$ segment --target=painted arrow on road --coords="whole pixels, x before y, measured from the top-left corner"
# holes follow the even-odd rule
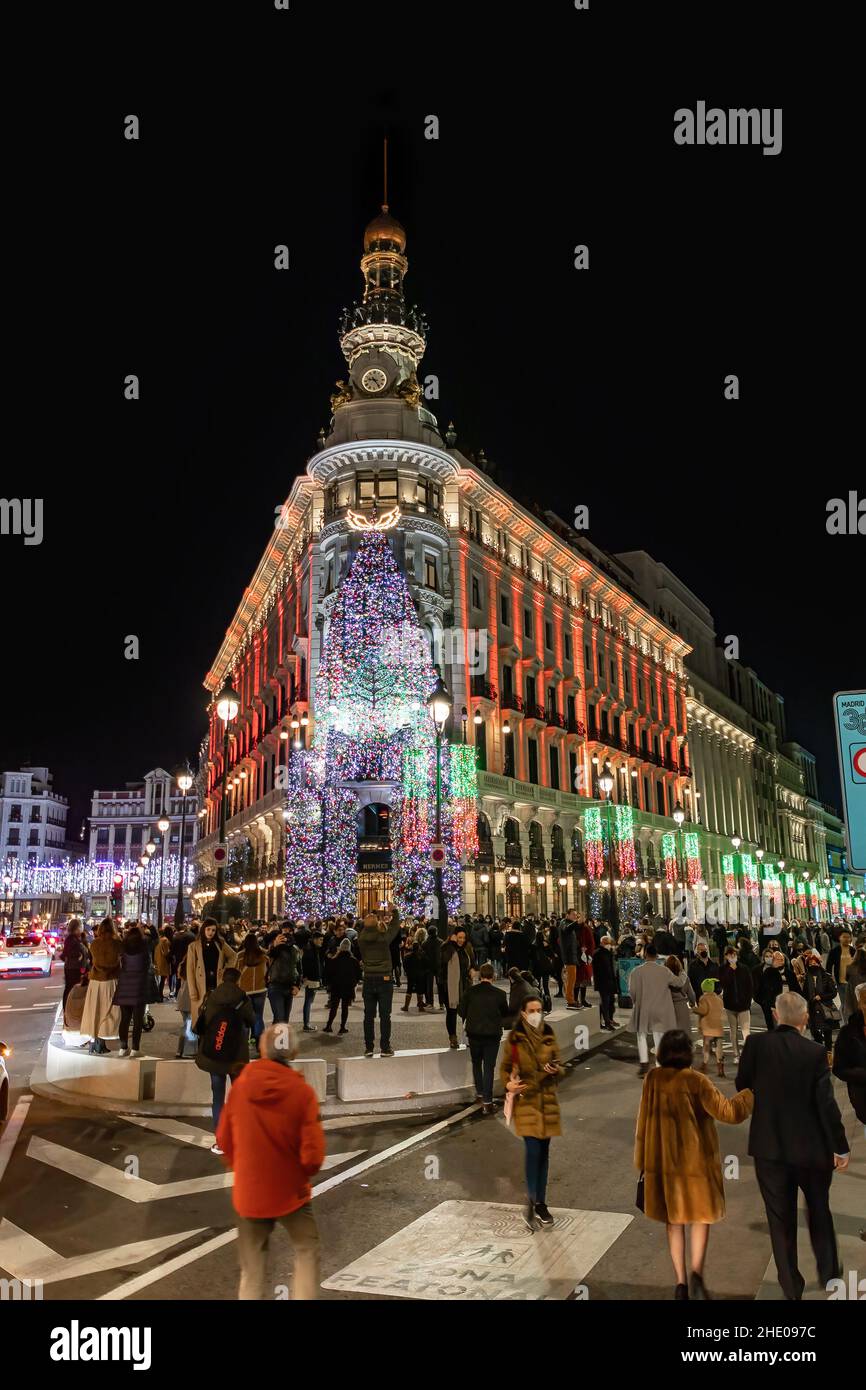
[[[168,1117],[141,1115],[121,1115],[120,1118],[125,1122],[155,1131],[171,1139],[209,1150],[214,1140],[210,1132],[176,1119]],[[326,1154],[321,1171],[328,1170],[363,1155],[368,1150],[362,1150]]]
[[[138,1263],[201,1234],[206,1228],[201,1228],[127,1244],[78,1256],[64,1257],[49,1246],[4,1218],[0,1223],[0,1266],[10,1278],[48,1283],[77,1278]]]
[[[37,1137],[32,1137],[27,1149],[28,1156],[113,1194],[137,1203],[141,1203],[229,1188],[233,1182],[233,1174],[223,1171],[210,1176],[162,1183],[156,1183],[127,1173],[106,1163]]]

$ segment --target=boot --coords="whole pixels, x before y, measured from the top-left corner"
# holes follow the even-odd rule
[[[185,1040],[182,1036],[178,1042],[176,1054],[176,1059],[183,1059],[185,1048]]]
[[[725,1078],[726,1074],[725,1072],[724,1061],[718,1063],[718,1076],[721,1078]]]
[[[404,1012],[408,1012],[409,1010],[409,1004],[407,1003],[402,1006],[401,1007],[401,1011]]]

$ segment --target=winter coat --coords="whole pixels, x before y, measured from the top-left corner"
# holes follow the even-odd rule
[[[696,998],[690,981],[686,972],[682,971],[676,978],[677,983],[671,992],[676,1016],[676,1026],[688,1035],[691,1033],[691,1014],[689,1006],[695,1004]]]
[[[498,926],[492,926],[488,928],[488,950],[491,960],[501,958],[503,933]]]
[[[427,973],[438,978],[440,966],[442,945],[435,931],[428,931],[427,939],[422,948],[423,957]]]
[[[849,966],[846,978],[845,987],[846,993],[843,1002],[846,1006],[849,1015],[857,1010],[856,987],[861,983],[866,982],[866,968],[860,969],[855,965]]]
[[[382,929],[375,925],[362,927],[358,937],[358,941],[364,974],[371,976],[381,976],[392,975],[393,969],[390,949],[391,943],[399,933],[400,928],[399,919],[395,913],[388,924]]]
[[[425,986],[428,973],[426,962],[423,950],[425,943],[414,943],[405,954],[403,963],[406,976],[407,990],[411,993],[422,991]]]
[[[740,1123],[752,1113],[753,1093],[747,1089],[728,1100],[705,1075],[688,1068],[654,1067],[645,1078],[637,1124],[633,1166],[644,1174],[644,1212],[649,1219],[673,1223],[716,1223],[725,1217],[725,1200],[718,1138],[714,1120],[730,1124]]]
[[[506,968],[510,969],[515,966],[520,970],[528,970],[530,963],[530,944],[525,934],[520,929],[513,929],[503,933],[503,951]]]
[[[613,950],[609,950],[605,947],[600,947],[593,953],[593,974],[596,990],[603,995],[616,995],[618,991],[618,973]]]
[[[237,1017],[250,1030],[254,1025],[255,1017],[252,1005],[247,995],[232,982],[223,982],[210,992],[203,1001],[200,1012],[205,1029],[216,1013],[225,1008],[237,1009]],[[249,1041],[247,1032],[242,1028],[239,1035],[235,1056],[219,1061],[206,1057],[200,1049],[195,1058],[197,1066],[202,1070],[215,1075],[234,1075],[249,1062]]]
[[[189,992],[190,1008],[190,1024],[194,1029],[199,1011],[207,992],[207,988],[202,939],[199,935],[190,945],[186,954],[186,980]],[[222,982],[225,969],[235,965],[235,952],[216,936],[215,941],[219,949],[219,955],[217,973],[217,988]]]
[[[696,1010],[699,1020],[699,1028],[703,1038],[716,1038],[724,1035],[724,1011],[722,997],[714,992],[704,992],[697,1001]]]
[[[171,942],[170,953],[173,972],[177,975],[180,965],[185,959],[189,946],[196,939],[195,934],[188,930],[174,933]]]
[[[67,1031],[80,1033],[86,998],[91,985],[80,982],[69,991],[64,1010],[64,1027]]]
[[[676,986],[677,978],[663,965],[651,960],[637,967],[630,973],[628,985],[633,1004],[632,1027],[636,1033],[663,1032],[678,1027],[672,994],[672,986]]]
[[[579,957],[579,942],[577,928],[577,924],[565,919],[559,926],[559,948],[562,961],[564,965],[577,965]]]
[[[91,960],[90,977],[94,982],[116,980],[120,972],[120,961],[122,953],[122,943],[119,938],[111,937],[98,937],[93,941],[91,949]]]
[[[464,1012],[465,991],[470,983],[471,958],[466,948],[461,948],[449,940],[441,947],[438,979],[443,998],[447,998],[448,1006],[456,1009],[462,1018]],[[448,998],[448,982],[449,964],[456,953],[459,958],[459,976],[456,999]]]
[[[490,981],[482,980],[478,984],[472,985],[466,990],[464,1023],[467,1035],[470,1039],[485,1039],[500,1038],[504,1027],[511,1018],[510,1004],[503,991]]]
[[[506,1041],[500,1075],[504,1086],[510,1079],[515,1062],[520,1081],[526,1085],[526,1090],[515,1095],[513,1114],[514,1132],[521,1137],[548,1138],[561,1135],[560,1110],[556,1088],[558,1080],[564,1073],[554,1032],[548,1024],[542,1024],[537,1032],[521,1023],[510,1032]],[[546,1063],[557,1065],[558,1071],[556,1075],[543,1071]]]
[[[77,979],[87,969],[89,958],[87,947],[81,936],[66,936],[61,953],[65,975]]]
[[[577,967],[576,984],[581,985],[589,985],[592,980],[592,956],[595,949],[595,941],[591,930],[585,923],[578,926],[575,934],[577,938]]]
[[[264,951],[259,950],[258,954],[246,955],[242,949],[236,958],[235,966],[241,973],[240,979],[238,983],[240,989],[247,994],[262,993],[266,990],[269,959]]]
[[[858,1009],[840,1030],[837,1036],[834,1051],[833,1074],[847,1085],[849,1098],[859,1121],[866,1125],[866,1025],[863,1013]]]
[[[268,985],[277,990],[290,991],[295,988],[300,988],[302,977],[302,954],[293,940],[289,939],[282,943],[271,947],[269,954]]]
[[[217,1143],[224,1152],[224,1162],[235,1174],[232,1195],[233,1207],[243,1218],[262,1219],[280,1217],[298,1209],[311,1199],[310,1179],[321,1169],[325,1155],[325,1141],[315,1093],[299,1073],[283,1062],[260,1060],[246,1067],[231,1087],[217,1132]]]
[[[147,946],[143,943],[138,950],[123,949],[120,958],[120,973],[115,990],[113,1001],[115,1006],[143,1007],[146,999],[150,965],[150,958]]]
[[[351,998],[361,976],[361,965],[351,951],[338,950],[334,956],[325,958],[325,976],[331,998],[336,999]]]
[[[688,970],[689,979],[696,997],[700,995],[702,983],[705,978],[719,979],[720,971],[718,964],[709,959],[705,963],[696,956],[689,965]]]
[[[303,951],[301,966],[303,980],[318,983],[322,983],[323,971],[321,951],[310,942]]]
[[[153,960],[155,970],[158,975],[164,978],[168,978],[171,972],[170,966],[171,954],[171,940],[161,933],[154,949]]]
[[[476,922],[471,926],[470,933],[470,941],[477,954],[479,950],[487,950],[489,937],[487,926],[482,922]]]
[[[508,1012],[512,1024],[516,1025],[519,1015],[524,1008],[528,999],[542,1000],[541,991],[532,983],[519,976],[511,982],[508,1000]]]
[[[725,963],[721,966],[719,976],[722,987],[722,997],[725,1009],[737,1013],[750,1011],[753,995],[753,984],[751,972],[743,965],[738,964],[733,969]]]
[[[786,984],[790,991],[799,992],[795,975],[790,965],[786,962],[781,969],[774,966],[762,966],[761,975],[755,991],[755,998],[762,1007],[773,1008],[779,995],[783,992]]]

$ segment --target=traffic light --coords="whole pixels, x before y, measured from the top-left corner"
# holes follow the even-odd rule
[[[120,873],[116,873],[113,878],[111,894],[111,903],[113,915],[122,915],[123,901],[123,875]]]

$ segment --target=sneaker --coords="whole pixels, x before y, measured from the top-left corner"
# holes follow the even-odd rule
[[[371,1058],[374,1056],[374,1052],[371,1048],[370,1050],[366,1050],[364,1054],[365,1058]]]
[[[643,1077],[647,1075],[649,1071],[649,1063],[640,1063],[638,1070],[638,1076]]]
[[[530,1233],[534,1234],[537,1228],[535,1205],[530,1201],[523,1210],[522,1218]]]
[[[216,1155],[221,1155],[225,1152],[215,1143],[211,1147],[210,1152]]]
[[[326,1024],[323,1028],[322,1032],[323,1031],[327,1033],[332,1033],[333,1030],[330,1024]],[[345,1031],[344,1029],[339,1031]]]
[[[450,1048],[452,1049],[456,1049],[460,1046],[456,1036],[451,1036],[449,1040]]]
[[[482,1105],[482,1114],[486,1116],[494,1113],[495,1108],[493,1102],[484,1102]]]
[[[142,1054],[141,1050],[131,1049],[129,1053],[129,1057],[133,1059],[140,1058]]]
[[[394,1050],[390,1048],[382,1048],[380,1054],[381,1056],[386,1057],[391,1057],[395,1055]]]
[[[307,1032],[317,1031],[316,1026],[312,1025],[303,1025],[303,1031],[309,1031]]]
[[[537,1201],[534,1205],[535,1216],[542,1226],[549,1227],[554,1225],[554,1219],[550,1213],[545,1203]]]
[[[126,1048],[119,1048],[117,1055],[118,1057],[125,1058],[131,1055],[130,1050]]]
[[[578,1010],[582,1007],[578,1004],[574,1003],[566,1004],[566,1010]]]
[[[338,1030],[340,1034],[348,1034],[349,1031],[348,1028],[342,1027]]]

